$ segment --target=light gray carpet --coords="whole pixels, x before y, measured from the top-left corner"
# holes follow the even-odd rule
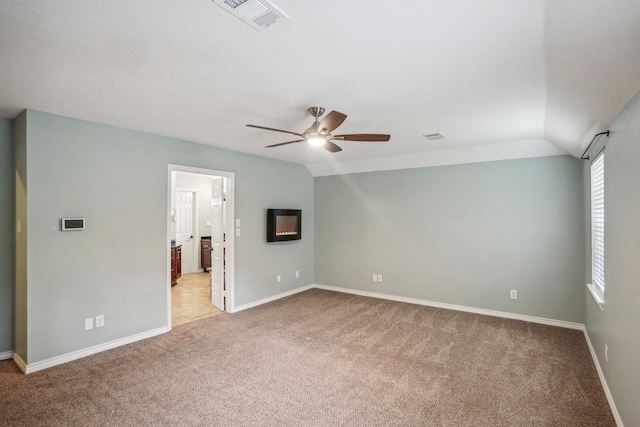
[[[0,426],[147,426],[151,425],[246,426],[615,426],[582,332],[524,322],[336,293],[315,289],[233,315],[223,314],[174,328],[173,332],[25,376],[9,361],[0,362]]]

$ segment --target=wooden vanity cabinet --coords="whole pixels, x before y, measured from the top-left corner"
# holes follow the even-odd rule
[[[203,238],[201,241],[201,267],[206,271],[211,268],[211,240]]]
[[[171,286],[175,286],[177,283],[177,279],[181,277],[181,246],[175,246],[171,248]]]

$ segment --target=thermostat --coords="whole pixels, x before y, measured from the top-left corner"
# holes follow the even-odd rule
[[[61,231],[77,231],[85,229],[85,218],[61,218]]]

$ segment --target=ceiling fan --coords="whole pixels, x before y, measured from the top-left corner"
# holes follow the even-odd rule
[[[261,129],[297,135],[300,139],[266,146],[265,148],[269,148],[306,141],[315,146],[321,146],[329,151],[335,153],[343,150],[339,146],[331,141],[378,142],[384,142],[389,141],[391,135],[383,134],[354,134],[332,135],[331,132],[341,125],[347,117],[345,114],[335,111],[331,111],[320,123],[319,119],[324,113],[325,109],[321,107],[310,107],[307,111],[315,118],[314,123],[306,130],[302,133],[248,124],[245,126]]]

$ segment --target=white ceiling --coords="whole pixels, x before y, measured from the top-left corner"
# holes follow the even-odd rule
[[[112,0],[100,2],[73,0],[0,0],[0,116],[13,117],[26,108],[158,134],[234,150],[305,164],[315,175],[560,154],[580,155],[595,133],[604,131],[640,87],[640,0],[503,0],[315,1],[271,0],[290,17],[259,33],[209,0]],[[267,149],[265,145],[292,140],[288,135],[244,127],[248,123],[302,132],[314,121],[305,111],[315,104],[350,116],[335,133],[390,133],[390,143],[340,142],[344,151],[334,154],[302,143]],[[443,133],[445,140],[427,141],[422,134]]]

